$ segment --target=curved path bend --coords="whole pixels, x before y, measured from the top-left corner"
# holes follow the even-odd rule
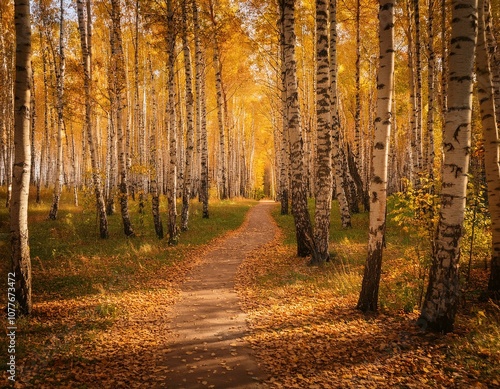
[[[194,269],[182,287],[181,294],[173,309],[174,317],[171,326],[174,341],[169,346],[166,363],[168,370],[166,385],[169,388],[263,388],[266,374],[253,356],[249,345],[243,339],[247,332],[246,316],[240,308],[238,298],[234,288],[234,281],[237,268],[250,252],[269,242],[274,238],[277,228],[270,214],[276,203],[268,201],[263,201],[249,210],[245,223],[236,232],[223,240],[213,249],[206,254],[201,265]]]

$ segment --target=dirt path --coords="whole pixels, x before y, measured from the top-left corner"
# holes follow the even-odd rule
[[[238,298],[234,288],[234,277],[239,265],[249,253],[272,240],[276,232],[276,227],[269,213],[276,203],[263,201],[250,210],[245,223],[238,231],[222,241],[217,247],[207,253],[202,264],[194,270],[183,285],[181,295],[173,308],[174,316],[171,328],[175,341],[169,346],[170,351],[167,355],[168,376],[166,384],[168,388],[262,388],[266,375],[252,355],[250,347],[243,339],[247,331],[245,315],[240,308]]]

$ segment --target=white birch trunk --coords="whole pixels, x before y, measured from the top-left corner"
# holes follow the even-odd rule
[[[311,221],[308,209],[307,196],[304,172],[304,157],[303,142],[300,125],[300,112],[298,98],[298,87],[297,83],[295,54],[296,36],[294,31],[295,21],[294,10],[295,12],[295,0],[283,0],[281,4],[281,12],[283,12],[285,45],[284,46],[285,62],[286,70],[285,74],[287,97],[286,95],[287,107],[287,125],[289,133],[291,164],[292,211],[295,223],[297,243],[297,255],[303,257],[312,254],[314,259],[317,257]]]
[[[59,56],[59,68],[56,73],[57,83],[57,148],[56,171],[56,179],[53,196],[53,200],[48,219],[55,220],[57,217],[63,182],[63,147],[64,113],[64,89],[65,67],[64,27],[64,15],[63,0],[60,3]]]
[[[316,198],[314,236],[318,256],[314,259],[319,264],[329,260],[329,238],[333,183],[332,176],[332,138],[330,94],[329,59],[329,43],[327,30],[328,22],[328,5],[327,0],[316,0],[316,114],[317,120],[316,143],[316,179],[315,188]]]
[[[28,210],[31,154],[30,139],[30,108],[31,92],[30,88],[31,70],[31,37],[30,4],[28,0],[15,0],[14,7],[16,38],[16,52],[15,63],[16,67],[14,95],[14,140],[15,150],[12,177],[12,195],[10,209],[11,255],[11,271],[8,275],[9,293],[15,288],[15,302],[9,301],[14,306],[18,304],[20,315],[29,315],[32,310],[31,263],[29,243],[28,218]]]
[[[200,31],[198,16],[198,9],[195,0],[192,4],[193,10],[194,38],[195,42],[195,67],[196,74],[195,91],[197,98],[197,111],[196,124],[199,135],[200,143],[200,198],[203,204],[203,210],[202,212],[203,218],[209,218],[209,212],[208,205],[209,197],[208,150],[207,134],[206,119],[206,104],[205,81],[205,67],[203,51],[201,46]]]
[[[177,196],[177,127],[176,107],[175,72],[175,45],[174,16],[172,0],[167,0],[167,22],[168,30],[167,47],[168,61],[167,65],[168,75],[168,120],[169,144],[169,172],[168,177],[169,179],[167,192],[168,210],[168,228],[169,244],[173,245],[178,243],[178,230],[176,222],[177,212],[176,202]]]
[[[381,270],[383,247],[386,225],[387,187],[388,159],[391,128],[393,118],[392,107],[394,68],[394,0],[379,0],[379,33],[380,53],[379,68],[377,78],[377,89],[378,89],[373,152],[373,171],[370,183],[370,218],[368,252],[362,284],[362,289],[358,301],[357,308],[363,311],[376,311],[378,307],[378,298]]]
[[[452,31],[449,67],[448,110],[445,115],[445,124],[443,137],[444,157],[442,172],[441,206],[428,288],[417,325],[438,332],[452,332],[459,299],[459,268],[460,248],[466,199],[467,178],[471,140],[471,124],[474,58],[476,42],[477,0],[452,0]]]
[[[431,179],[434,177],[434,161],[435,157],[434,144],[434,132],[435,110],[434,101],[435,103],[435,66],[436,62],[435,59],[434,36],[434,15],[437,2],[436,0],[428,0],[428,46],[427,44],[428,52],[428,76],[427,80],[428,88],[428,93],[427,130],[427,151],[425,155],[425,162],[424,164]]]
[[[123,128],[124,123],[123,112],[125,108],[124,99],[124,95],[126,78],[121,33],[121,11],[120,0],[111,0],[112,35],[111,59],[113,72],[113,76],[116,105],[116,126],[118,141],[117,145],[118,159],[119,190],[121,214],[124,232],[126,236],[133,236],[134,232],[131,224],[128,205],[128,178],[126,162],[127,147],[126,134]]]
[[[330,117],[332,132],[333,182],[335,189],[335,196],[338,200],[340,209],[342,226],[345,228],[351,227],[351,213],[345,189],[347,186],[345,182],[344,176],[348,175],[346,159],[341,146],[341,129],[339,117],[338,97],[337,88],[337,24],[336,20],[337,6],[336,0],[330,0],[329,10],[330,28],[330,48],[329,52],[330,58],[330,84],[331,106],[330,110],[331,118]],[[357,170],[357,165],[353,167]],[[353,199],[357,204],[357,199]]]
[[[476,62],[478,99],[480,104],[480,112],[482,121],[485,155],[485,167],[488,192],[488,206],[491,217],[492,247],[491,260],[491,271],[488,286],[488,290],[493,297],[500,297],[500,167],[499,162],[500,152],[499,148],[500,144],[497,114],[495,105],[490,50],[495,54],[496,42],[492,39],[488,39],[491,32],[490,9],[489,0],[479,0],[478,36]],[[488,41],[495,46],[488,48]]]
[[[185,162],[184,177],[181,222],[181,230],[185,232],[188,228],[189,212],[189,205],[192,188],[192,175],[194,147],[194,108],[193,83],[191,59],[191,52],[188,40],[187,5],[186,2],[189,0],[182,0],[182,26],[183,30],[182,35],[183,48],[185,71],[186,99],[186,115],[187,141]]]
[[[90,0],[77,0],[77,11],[82,53],[82,63],[84,74],[85,112],[85,125],[84,130],[86,133],[89,147],[92,170],[92,177],[99,221],[99,229],[100,237],[104,239],[108,237],[108,224],[103,195],[98,160],[98,154],[95,146],[93,133],[92,120],[92,48],[91,11]]]

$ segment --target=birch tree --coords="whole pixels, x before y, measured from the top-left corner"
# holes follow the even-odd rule
[[[281,121],[282,121],[280,143],[280,184],[279,182],[280,192],[281,214],[285,215],[289,213],[289,167],[290,163],[289,150],[289,137],[287,123],[287,104],[286,97],[287,93],[286,88],[286,69],[284,49],[285,44],[283,12],[281,12],[279,22],[279,46],[280,68],[280,75],[281,79],[280,86],[281,110],[282,108]]]
[[[383,247],[385,236],[386,222],[387,190],[388,156],[391,126],[393,118],[392,107],[394,67],[394,0],[379,0],[379,43],[380,47],[379,68],[377,78],[377,87],[378,91],[375,124],[375,131],[373,153],[373,171],[370,183],[370,199],[368,255],[365,265],[362,287],[357,306],[362,311],[376,311],[378,307],[378,298],[381,270]]]
[[[189,204],[192,187],[192,176],[194,145],[194,100],[192,82],[193,84],[192,76],[191,53],[188,40],[188,27],[187,0],[182,0],[182,40],[184,60],[186,95],[186,118],[187,132],[186,136],[187,140],[184,177],[182,200],[181,225],[181,230],[185,232],[188,228],[189,210]]]
[[[435,98],[435,81],[436,77],[435,70],[436,65],[434,41],[434,16],[437,0],[428,0],[428,18],[427,22],[428,28],[428,41],[427,45],[428,61],[428,67],[427,84],[428,94],[427,103],[428,107],[427,116],[427,139],[428,147],[425,156],[425,164],[428,173],[431,178],[434,176],[434,161],[435,157],[434,144],[434,134],[435,108],[434,104]]]
[[[219,186],[220,198],[225,200],[228,196],[227,185],[226,156],[225,149],[225,120],[224,116],[228,114],[224,109],[225,106],[224,101],[222,79],[222,67],[221,69],[219,46],[217,34],[217,24],[213,2],[210,0],[209,2],[213,33],[212,32],[213,46],[213,66],[215,74],[216,97],[218,126],[219,132],[219,151],[218,155],[219,165],[219,175],[220,179]]]
[[[169,179],[167,192],[168,210],[168,226],[169,244],[176,244],[178,240],[178,230],[176,222],[177,214],[176,202],[177,194],[177,126],[176,103],[175,74],[175,53],[176,39],[174,19],[174,14],[172,0],[167,0],[167,52],[168,58],[167,62],[168,80],[168,128],[170,140],[169,149]]]
[[[6,10],[11,10],[11,4],[2,4],[0,7],[0,65],[0,103],[0,181],[7,186],[7,194],[5,204],[7,208],[10,202],[12,173],[12,162],[11,131],[13,120],[14,111],[12,95],[14,76],[10,70],[13,61],[12,58],[15,50],[13,49],[14,35],[13,29],[6,28],[7,24],[11,24],[11,17],[5,18]]]
[[[148,57],[148,63],[149,67],[151,84],[152,114],[152,119],[150,122],[150,159],[149,163],[150,175],[150,189],[152,197],[152,212],[156,235],[160,239],[164,239],[164,233],[160,210],[160,200],[158,180],[158,171],[156,137],[157,130],[158,110],[158,106],[155,85],[155,76],[152,68],[151,59]]]
[[[116,126],[118,141],[117,145],[118,157],[119,193],[121,214],[124,232],[126,236],[133,236],[134,233],[130,219],[128,204],[128,182],[126,160],[126,134],[123,128],[124,120],[123,114],[125,107],[125,64],[122,44],[121,23],[121,9],[120,0],[111,0],[112,37],[111,42],[111,58],[113,73],[114,93],[114,98],[116,106]]]
[[[200,151],[201,155],[200,160],[200,197],[203,205],[202,218],[209,218],[209,210],[208,205],[209,197],[208,151],[207,133],[206,112],[205,72],[205,65],[200,36],[200,28],[198,14],[198,8],[195,0],[192,2],[193,10],[194,40],[195,42],[195,91],[197,98],[197,106],[196,125],[200,140]]]
[[[109,216],[113,215],[116,211],[115,206],[115,198],[117,187],[117,169],[118,163],[116,133],[116,99],[115,84],[114,80],[115,76],[112,64],[110,63],[108,67],[108,90],[110,106],[108,117],[107,149],[106,162],[107,170],[106,171],[107,175],[106,184],[106,211]],[[113,46],[113,28],[110,31],[110,47]]]
[[[64,15],[63,0],[60,0],[60,7],[59,40],[59,68],[56,74],[57,84],[57,148],[56,171],[56,180],[54,189],[53,200],[49,215],[49,219],[55,220],[57,216],[63,181],[63,145],[64,113],[64,85],[65,71],[64,22]]]
[[[139,0],[135,0],[134,11],[133,54],[133,70],[134,74],[133,81],[133,98],[134,102],[133,117],[133,129],[137,135],[137,145],[138,163],[140,167],[138,172],[134,180],[139,192],[139,214],[144,212],[147,187],[147,177],[144,172],[147,165],[147,148],[145,119],[146,113],[146,100],[145,95],[142,104],[140,96],[141,82],[139,61],[140,53],[140,49],[143,44],[140,38],[144,32],[140,27],[140,13],[141,9]],[[127,147],[127,154],[131,150]]]
[[[443,137],[444,159],[442,169],[442,178],[441,206],[428,287],[420,316],[417,322],[422,328],[444,333],[452,331],[459,300],[459,270],[460,246],[464,217],[471,138],[471,124],[474,60],[477,30],[477,0],[452,0],[452,30],[449,62],[448,109],[445,115],[445,123]]]
[[[314,237],[318,255],[315,261],[321,263],[329,260],[329,243],[330,217],[332,198],[332,136],[330,107],[329,63],[328,48],[329,44],[328,35],[328,5],[327,0],[316,0],[316,107],[317,125],[316,156],[317,160],[316,181],[316,195],[315,216]]]
[[[491,217],[492,249],[491,258],[491,269],[488,290],[494,298],[500,296],[500,178],[499,149],[500,145],[497,115],[494,98],[494,91],[491,62],[490,52],[489,48],[492,47],[491,53],[496,54],[495,40],[491,38],[490,8],[488,0],[479,0],[478,9],[478,35],[476,61],[477,88],[483,132],[485,157],[485,167],[488,195],[488,206]]]
[[[85,130],[87,137],[89,147],[92,170],[92,177],[97,208],[99,219],[99,229],[101,238],[108,238],[108,222],[106,213],[98,162],[98,155],[95,144],[94,139],[92,123],[92,53],[92,24],[90,0],[77,0],[77,12],[82,54],[82,62],[84,81],[85,109]]]
[[[421,39],[420,12],[419,0],[412,0],[414,5],[414,11],[415,41],[415,66],[413,70],[416,77],[415,92],[416,102],[415,100],[416,114],[416,154],[415,158],[416,158],[415,164],[418,170],[414,173],[418,173],[422,170],[423,148],[422,126],[423,122],[422,85],[422,71],[421,48]]]
[[[30,140],[30,116],[31,92],[30,88],[31,72],[31,33],[30,4],[29,0],[15,0],[14,5],[15,9],[14,13],[16,45],[15,67],[16,65],[14,96],[14,147],[15,147],[12,176],[12,194],[10,208],[11,256],[11,272],[8,277],[9,293],[13,282],[15,290],[15,299],[18,305],[20,314],[29,315],[32,310],[32,285],[31,262],[29,244],[28,217],[28,209],[31,155]]]
[[[355,77],[355,106],[354,123],[355,129],[353,153],[356,161],[360,161],[361,149],[361,0],[356,0],[356,12],[355,16],[356,26],[356,59],[355,66],[356,70]]]
[[[300,114],[298,98],[298,89],[296,71],[295,47],[296,43],[296,37],[294,29],[295,23],[295,0],[280,0],[280,10],[283,14],[285,71],[287,114],[287,125],[289,134],[291,166],[291,183],[292,211],[294,217],[297,242],[297,255],[303,257],[312,254],[313,258],[317,258],[317,253],[314,240],[312,226],[308,209],[307,196],[304,174],[304,157],[303,142],[300,124]]]
[[[346,194],[346,183],[344,177],[348,175],[346,158],[341,145],[341,131],[338,106],[337,79],[337,24],[336,20],[337,4],[337,0],[329,0],[329,19],[330,33],[329,54],[330,64],[329,62],[330,83],[329,88],[331,97],[330,102],[330,115],[332,138],[332,149],[334,181],[336,197],[338,201],[341,215],[341,222],[343,227],[347,228],[351,226],[351,213],[348,200]],[[357,174],[357,166],[353,166]],[[358,199],[354,199],[356,206]],[[360,193],[363,193],[362,187]]]

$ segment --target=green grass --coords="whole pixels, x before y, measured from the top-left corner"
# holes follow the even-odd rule
[[[411,312],[418,309],[425,290],[428,277],[428,267],[430,263],[430,246],[427,238],[417,236],[398,224],[393,211],[398,207],[398,195],[389,196],[388,203],[386,237],[386,244],[382,266],[382,280],[379,295],[380,308],[398,311]],[[333,201],[331,213],[330,244],[331,261],[324,266],[325,277],[335,281],[331,285],[345,285],[339,288],[346,291],[352,291],[356,289],[356,285],[360,285],[367,254],[369,219],[369,213],[367,212],[352,215],[352,227],[347,229],[342,228],[338,201]],[[283,233],[284,244],[289,247],[293,247],[296,243],[294,222],[292,214],[281,216],[279,206],[273,211],[273,216]],[[483,236],[487,240],[488,234],[486,230],[477,229],[476,244],[474,252],[473,269],[479,272],[484,265],[484,250],[481,245]],[[466,286],[464,281],[465,295],[469,300],[478,296],[479,292],[475,286]],[[464,253],[462,260],[462,271],[465,271],[469,248],[469,242],[463,239]],[[309,210],[312,220],[314,220],[314,200],[309,200]],[[281,275],[284,279],[277,280],[278,284],[285,282],[289,275]],[[314,281],[324,285],[330,282],[323,279]]]
[[[30,318],[17,318],[18,329],[16,355],[19,364],[43,369],[43,364],[62,359],[77,363],[91,345],[99,339],[121,318],[127,318],[130,313],[127,303],[132,295],[163,295],[170,302],[175,294],[171,286],[182,279],[184,270],[197,249],[241,225],[247,212],[257,202],[252,200],[210,201],[210,219],[203,219],[201,205],[196,199],[192,201],[190,211],[189,230],[180,234],[178,245],[169,246],[167,237],[161,240],[156,237],[151,212],[151,203],[147,200],[144,214],[139,214],[137,201],[130,201],[130,216],[136,236],[127,238],[122,231],[121,215],[117,213],[109,217],[109,238],[100,240],[93,196],[80,194],[80,207],[74,207],[71,193],[63,192],[57,220],[47,220],[52,192],[44,190],[41,204],[29,203],[29,226],[34,312]],[[1,273],[5,276],[1,284],[6,286],[6,277],[10,264],[9,220],[8,209],[2,206],[0,210],[0,256],[5,259],[0,263]],[[5,366],[7,354],[5,341],[0,346],[0,365]],[[166,201],[161,206],[163,224],[166,231]],[[5,189],[0,187],[0,204],[5,204]],[[43,382],[51,373],[49,369],[38,378]],[[7,294],[2,293],[0,302],[5,307]],[[23,358],[37,355],[37,363]]]
[[[347,264],[345,263],[361,264],[365,259],[365,254],[368,236],[368,213],[353,214],[351,218],[352,228],[343,228],[341,223],[338,202],[334,201],[332,204],[330,233],[331,251],[332,258],[340,263]],[[284,215],[280,215],[280,209],[278,206],[273,212],[273,216],[278,225],[283,232],[285,245],[295,245],[296,243],[294,220],[292,214]],[[314,209],[314,200],[309,200],[309,212],[313,221]],[[350,249],[346,252],[343,251],[342,247]]]
[[[136,275],[158,271],[183,259],[190,249],[207,243],[216,237],[239,226],[244,219],[245,212],[256,202],[249,200],[241,201],[215,201],[210,204],[210,218],[202,219],[201,206],[195,199],[191,205],[189,230],[182,233],[178,245],[169,247],[166,239],[160,240],[156,237],[150,209],[150,202],[146,202],[145,214],[139,214],[137,202],[130,201],[130,214],[136,236],[128,238],[122,233],[121,215],[116,213],[108,218],[110,238],[101,240],[98,235],[98,224],[91,198],[81,197],[79,201],[86,206],[76,207],[71,204],[72,198],[69,193],[64,193],[57,221],[47,219],[50,203],[50,193],[44,193],[42,204],[31,203],[29,210],[30,247],[33,270],[33,286],[35,301],[41,300],[70,298],[107,292],[119,292],[134,287]],[[3,258],[9,258],[8,209],[0,208],[0,252]],[[166,228],[166,204],[162,203],[162,220]],[[5,261],[0,265],[5,275],[9,262]],[[5,191],[0,193],[0,204],[5,202]]]

